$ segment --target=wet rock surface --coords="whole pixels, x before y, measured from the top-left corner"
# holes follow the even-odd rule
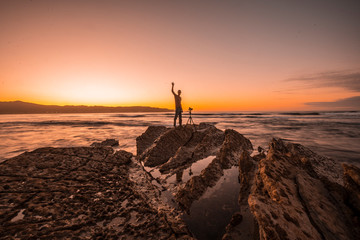
[[[80,147],[76,148],[42,148],[29,153],[25,153],[1,163],[0,168],[1,181],[0,188],[0,238],[37,239],[72,238],[83,239],[174,239],[180,238],[190,239],[185,225],[180,219],[176,219],[176,214],[172,213],[164,207],[159,208],[156,190],[147,187],[151,184],[144,175],[136,175],[136,179],[130,174],[136,172],[136,165],[133,161],[131,153],[124,151],[114,152],[112,148],[106,147]],[[152,202],[147,198],[152,193]],[[143,188],[149,188],[144,195]],[[141,187],[137,181],[142,181]]]

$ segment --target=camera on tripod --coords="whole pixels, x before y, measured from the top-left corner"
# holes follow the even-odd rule
[[[194,125],[195,125],[192,118],[191,111],[194,109],[190,107],[188,108],[189,114],[189,118],[186,125],[190,124],[191,126],[191,124]]]

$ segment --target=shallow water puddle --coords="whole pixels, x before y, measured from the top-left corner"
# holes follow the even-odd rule
[[[173,201],[173,195],[177,192],[179,187],[183,187],[186,183],[191,177],[199,175],[203,169],[205,169],[213,160],[216,156],[209,156],[207,157],[199,160],[193,163],[189,167],[174,174],[164,174],[158,177],[159,180],[160,178],[161,183],[167,190],[162,192],[167,199],[165,199],[166,202],[170,202]],[[150,172],[154,178],[158,173],[161,174],[157,169],[153,169]]]
[[[192,164],[192,165],[185,169],[180,171],[173,175],[169,174],[165,176],[166,183],[171,184],[177,184],[181,182],[186,183],[191,177],[199,175],[203,169],[205,169],[213,160],[216,156],[209,156],[207,157],[199,160],[193,163]]]
[[[219,180],[215,186],[207,189],[203,196],[198,201],[194,201],[190,209],[190,215],[184,214],[183,218],[189,229],[197,239],[221,239],[225,231],[225,229],[233,214],[239,210],[238,199],[240,189],[240,185],[238,182],[239,171],[237,166],[234,166],[230,169],[224,170],[224,175]]]
[[[240,185],[238,181],[238,177],[239,173],[238,166],[233,166],[232,168],[223,170],[223,175],[218,181],[214,187],[208,188],[201,198],[193,203],[190,209],[190,214],[184,214],[182,217],[189,229],[197,239],[221,239],[225,231],[225,229],[233,214],[239,210],[238,199],[240,189]],[[163,202],[175,207],[173,200],[173,195],[177,192],[179,187],[183,187],[190,178],[194,176],[200,175],[201,171],[207,167],[212,162],[216,156],[210,156],[193,163],[193,164],[189,167],[175,174],[161,174],[157,168],[143,167],[147,172],[151,174],[154,179],[153,182],[158,181],[167,189],[161,192],[161,197]]]
[[[182,180],[183,182],[187,182],[192,176],[196,176],[200,174],[202,170],[206,168],[213,160],[216,156],[209,156],[194,163],[188,168],[183,171]]]
[[[167,187],[169,186],[167,185],[177,185],[183,183],[185,183],[192,177],[200,174],[202,170],[206,168],[213,160],[216,156],[209,156],[207,157],[199,160],[193,163],[192,164],[192,165],[185,169],[180,171],[175,174],[162,174],[159,170],[158,168],[147,167],[142,164],[144,168],[153,178],[158,180]]]

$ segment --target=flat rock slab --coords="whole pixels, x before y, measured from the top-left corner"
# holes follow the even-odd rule
[[[98,238],[125,239],[164,239],[189,238],[187,233],[171,227],[165,215],[150,205],[148,200],[138,192],[133,181],[129,177],[129,165],[133,154],[123,151],[114,152],[111,147],[78,147],[76,148],[44,148],[22,154],[0,164],[0,237],[5,238],[44,238],[48,239],[63,238],[94,239]]]

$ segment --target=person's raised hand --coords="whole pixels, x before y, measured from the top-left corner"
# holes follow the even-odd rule
[[[172,86],[174,86],[174,82],[172,82]]]

